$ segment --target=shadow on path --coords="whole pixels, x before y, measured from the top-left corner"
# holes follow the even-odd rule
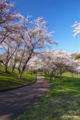
[[[43,76],[41,76],[38,72],[37,76],[37,80],[36,83],[33,84],[29,86],[25,86],[25,87],[13,90],[0,93],[0,120],[12,120],[21,114],[28,109],[38,101],[39,101],[41,97],[45,95],[48,90],[50,90],[53,85],[43,78]]]

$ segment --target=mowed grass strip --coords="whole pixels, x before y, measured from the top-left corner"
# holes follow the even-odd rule
[[[24,73],[23,72],[22,77],[20,80],[18,77],[19,73],[17,69],[16,68],[12,74],[11,72],[11,68],[8,68],[8,73],[5,73],[4,70],[4,66],[1,66],[0,64],[0,90],[9,89],[9,88],[13,88],[21,86],[30,84],[36,81],[36,74],[30,75],[32,74],[27,73],[29,74]]]
[[[46,93],[48,94],[44,96],[36,105],[32,107],[27,111],[23,114],[19,116],[19,117],[15,119],[18,120],[80,120],[80,77],[77,77],[79,76],[73,78],[73,81],[71,75],[72,74],[66,74],[68,73],[63,74],[62,79],[62,85],[59,85],[59,76],[57,76],[55,81],[49,79],[51,78],[47,77],[42,73],[41,73],[49,82],[53,83],[53,88],[51,90]]]

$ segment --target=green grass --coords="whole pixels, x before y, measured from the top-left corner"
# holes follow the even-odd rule
[[[27,111],[16,119],[17,120],[80,120],[80,77],[75,75],[73,76],[75,76],[72,81],[72,78],[70,73],[68,74],[69,73],[64,73],[61,80],[62,80],[62,85],[59,85],[59,76],[57,76],[55,81],[51,80],[49,79],[51,78],[44,76],[46,75],[42,75],[50,82],[53,83],[53,87],[49,92],[48,90],[47,95],[44,96],[36,105],[32,107]],[[43,74],[42,72],[41,74]]]
[[[30,75],[32,74],[27,73],[29,74],[24,73],[23,75],[22,73],[22,77],[20,80],[18,77],[19,73],[17,69],[14,70],[13,75],[11,72],[11,68],[8,67],[8,73],[5,73],[4,70],[4,66],[1,66],[0,64],[0,90],[2,90],[16,87],[24,85],[27,85],[32,83],[35,82],[36,78],[36,74]]]

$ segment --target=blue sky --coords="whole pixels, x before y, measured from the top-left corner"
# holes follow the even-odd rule
[[[44,20],[47,21],[47,26],[49,29],[49,31],[55,31],[55,33],[53,33],[54,38],[53,39],[59,42],[58,46],[54,45],[53,44],[52,49],[57,50],[61,49],[66,51],[70,53],[75,53],[79,51],[80,49],[80,35],[77,36],[77,38],[74,38],[73,34],[75,33],[71,32],[75,29],[71,27],[75,22],[75,21],[80,22],[80,0],[15,0],[15,6],[18,6],[18,11],[20,11],[22,15],[26,17],[28,15],[26,14],[32,15],[32,19],[31,17],[30,20],[33,20],[39,17],[44,17]]]

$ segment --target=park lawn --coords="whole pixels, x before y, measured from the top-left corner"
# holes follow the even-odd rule
[[[49,77],[47,77],[44,75],[42,76],[46,77],[46,78],[49,82],[53,83],[53,88],[49,91],[47,93],[43,98],[40,98],[42,99],[27,111],[25,112],[17,118],[15,119],[18,120],[80,120],[80,77],[77,77],[79,76],[73,78],[73,81],[71,75],[70,73],[70,75],[66,73],[64,75],[63,73],[62,80],[61,78],[62,83],[63,84],[59,85],[59,76],[57,76],[55,81],[49,79]],[[42,72],[41,74],[43,74]]]
[[[5,73],[4,70],[4,66],[0,66],[0,90],[8,89],[17,87],[30,84],[36,81],[36,74],[30,75],[32,74],[27,73],[29,74],[24,73],[22,74],[22,78],[20,79],[19,80],[18,75],[19,73],[17,69],[14,70],[13,75],[10,71],[12,70],[9,68],[8,69],[8,73]]]

